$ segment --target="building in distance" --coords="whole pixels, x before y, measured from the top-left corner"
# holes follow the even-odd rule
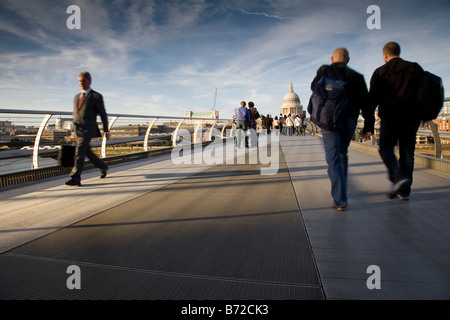
[[[289,92],[284,96],[282,105],[280,108],[280,114],[285,115],[303,115],[303,107],[301,103],[298,95],[294,92],[293,87],[292,80],[290,83]]]
[[[190,118],[193,120],[185,120],[184,124],[193,124],[197,122],[195,119],[197,118],[210,119],[212,120],[208,121],[210,120],[203,121],[204,124],[211,124],[218,119],[219,119],[219,111],[211,108],[210,112],[200,112],[186,111],[185,116]]]

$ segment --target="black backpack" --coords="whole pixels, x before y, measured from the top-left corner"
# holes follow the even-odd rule
[[[442,80],[441,78],[427,71],[424,71],[420,81],[419,87],[417,95],[418,109],[418,115],[420,120],[425,121],[436,119],[441,110],[443,106],[444,98],[444,90]]]
[[[349,105],[349,99],[345,88],[346,82],[337,79],[331,66],[327,66],[327,75],[322,77],[315,85],[308,106],[308,111],[311,115],[311,121],[321,128],[330,131],[337,131],[347,116]]]

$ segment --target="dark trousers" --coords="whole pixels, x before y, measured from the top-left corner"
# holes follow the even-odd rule
[[[256,124],[254,125],[249,125],[248,127],[248,131],[250,134],[250,136],[246,134],[245,137],[245,146],[247,149],[251,145],[252,149],[253,148],[257,147],[257,139],[256,128]],[[250,140],[250,145],[249,142],[249,138]]]
[[[388,171],[389,180],[394,184],[404,179],[410,179],[411,183],[407,187],[404,195],[409,195],[413,179],[414,163],[414,156],[417,131],[420,123],[409,123],[405,124],[399,123],[393,123],[381,122],[380,133],[379,153]],[[399,153],[399,157],[398,160],[394,152],[395,145],[398,145]]]
[[[81,182],[81,174],[83,170],[86,156],[97,168],[102,170],[106,170],[107,168],[106,164],[96,155],[92,151],[90,146],[90,142],[91,138],[76,137],[76,141],[75,160],[75,165],[70,173],[70,177],[76,182]]]

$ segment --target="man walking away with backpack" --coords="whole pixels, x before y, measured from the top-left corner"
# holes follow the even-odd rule
[[[388,42],[383,49],[383,57],[385,64],[374,71],[370,84],[370,99],[373,112],[378,105],[378,115],[381,120],[379,150],[380,155],[387,168],[389,179],[392,183],[392,190],[387,194],[389,198],[393,199],[398,197],[405,200],[409,199],[413,177],[416,136],[420,123],[416,113],[417,95],[424,70],[416,63],[406,61],[400,58],[400,45],[395,42]],[[394,149],[398,142],[399,150],[399,159],[395,156]]]
[[[342,48],[338,48],[333,53],[331,60],[331,67],[336,78],[346,83],[345,87],[349,101],[347,110],[345,115],[337,126],[336,130],[330,131],[322,129],[322,135],[328,169],[328,173],[331,183],[331,193],[333,200],[333,207],[339,211],[345,211],[348,203],[347,194],[348,148],[357,125],[357,121],[361,110],[365,120],[364,125],[363,134],[370,136],[373,130],[375,120],[373,111],[369,106],[369,97],[366,83],[362,75],[348,67],[349,57],[348,49]],[[329,71],[329,66],[323,65],[318,69],[317,74],[312,83],[310,88],[314,90],[315,85],[323,76],[327,76]]]

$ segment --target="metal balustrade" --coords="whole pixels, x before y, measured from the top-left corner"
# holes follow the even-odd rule
[[[432,136],[434,141],[434,147],[435,151],[434,157],[438,159],[443,158],[443,150],[441,141],[441,137],[447,139],[450,137],[449,133],[439,132],[437,125],[434,121],[431,120],[424,123],[423,122],[423,126],[431,128],[428,130],[424,130],[420,127],[417,134],[418,136],[427,137]],[[369,144],[373,146],[378,146],[379,128],[375,128],[375,131],[372,137],[364,144]],[[314,135],[321,135],[320,128],[316,125],[310,122],[309,121],[307,130]],[[361,135],[362,127],[358,126],[355,131],[354,141],[359,141],[362,139]]]
[[[206,144],[217,138],[222,139],[232,138],[235,134],[231,119],[222,119],[200,118],[166,116],[125,114],[108,114],[109,130],[112,134],[111,139],[107,141],[105,135],[99,140],[92,140],[92,146],[101,148],[101,156],[108,165],[133,160],[141,159],[168,152],[179,143],[186,143],[185,135],[186,131],[182,132],[183,124],[187,125],[191,147],[198,143]],[[0,155],[2,159],[12,159],[32,156],[32,162],[29,170],[0,175],[0,188],[47,178],[69,173],[70,168],[56,166],[44,168],[39,167],[39,157],[50,154],[56,155],[57,151],[46,150],[41,148],[41,142],[42,136],[50,121],[56,116],[65,117],[67,121],[72,119],[72,112],[32,110],[0,109],[0,120],[9,120],[12,124],[19,121],[23,128],[25,122],[29,127],[40,123],[34,137],[34,144],[32,150],[10,150],[11,154],[6,156],[7,151],[2,151]],[[427,124],[431,127],[432,131],[420,130],[418,135],[429,136],[434,135],[436,157],[416,155],[416,162],[422,166],[446,173],[450,173],[450,160],[441,159],[442,152],[440,137],[448,138],[449,133],[439,133],[434,122],[431,121]],[[142,142],[144,152],[136,152],[106,157],[106,147],[133,142]],[[355,141],[351,145],[357,148],[372,152],[377,152],[377,131],[371,141],[364,143],[359,143],[359,128],[355,133]],[[139,127],[145,126],[145,134],[139,134],[140,130],[136,136],[124,138],[117,134],[121,124],[125,126],[133,126],[132,122]],[[170,146],[153,150],[149,150],[151,139],[170,139]],[[309,123],[307,130],[309,134],[321,136],[320,129]],[[156,131],[155,126],[162,121],[162,125],[158,125],[159,132],[163,129],[167,131],[159,134],[151,133]],[[5,121],[0,123],[1,133],[5,131],[1,125],[5,125]],[[90,168],[91,164],[86,161],[86,168]]]
[[[208,142],[212,140],[214,130],[218,124],[222,125],[220,136],[222,139],[226,138],[226,127],[231,128],[232,123],[232,119],[222,119],[200,118],[165,116],[146,115],[124,114],[108,114],[109,122],[109,131],[111,132],[118,120],[123,119],[137,119],[142,120],[148,124],[145,135],[142,137],[140,136],[130,140],[139,141],[143,141],[143,147],[144,151],[148,151],[149,143],[149,137],[152,129],[158,120],[176,121],[177,125],[171,135],[171,145],[176,146],[178,141],[177,137],[183,124],[188,121],[195,126],[192,143],[199,143],[200,131],[203,131],[203,126],[211,125],[206,135]],[[0,109],[0,114],[7,115],[42,115],[43,117],[36,135],[34,143],[31,169],[39,169],[39,153],[42,135],[50,120],[55,116],[66,116],[72,118],[72,112],[56,111],[28,110],[4,109]],[[107,143],[106,135],[103,134],[101,145],[101,157],[106,158],[106,147],[115,143],[110,141]],[[230,136],[234,135],[232,130],[227,133]],[[116,143],[125,143],[122,139]],[[112,136],[112,141],[114,141],[114,136]],[[151,122],[149,123],[150,118]]]

